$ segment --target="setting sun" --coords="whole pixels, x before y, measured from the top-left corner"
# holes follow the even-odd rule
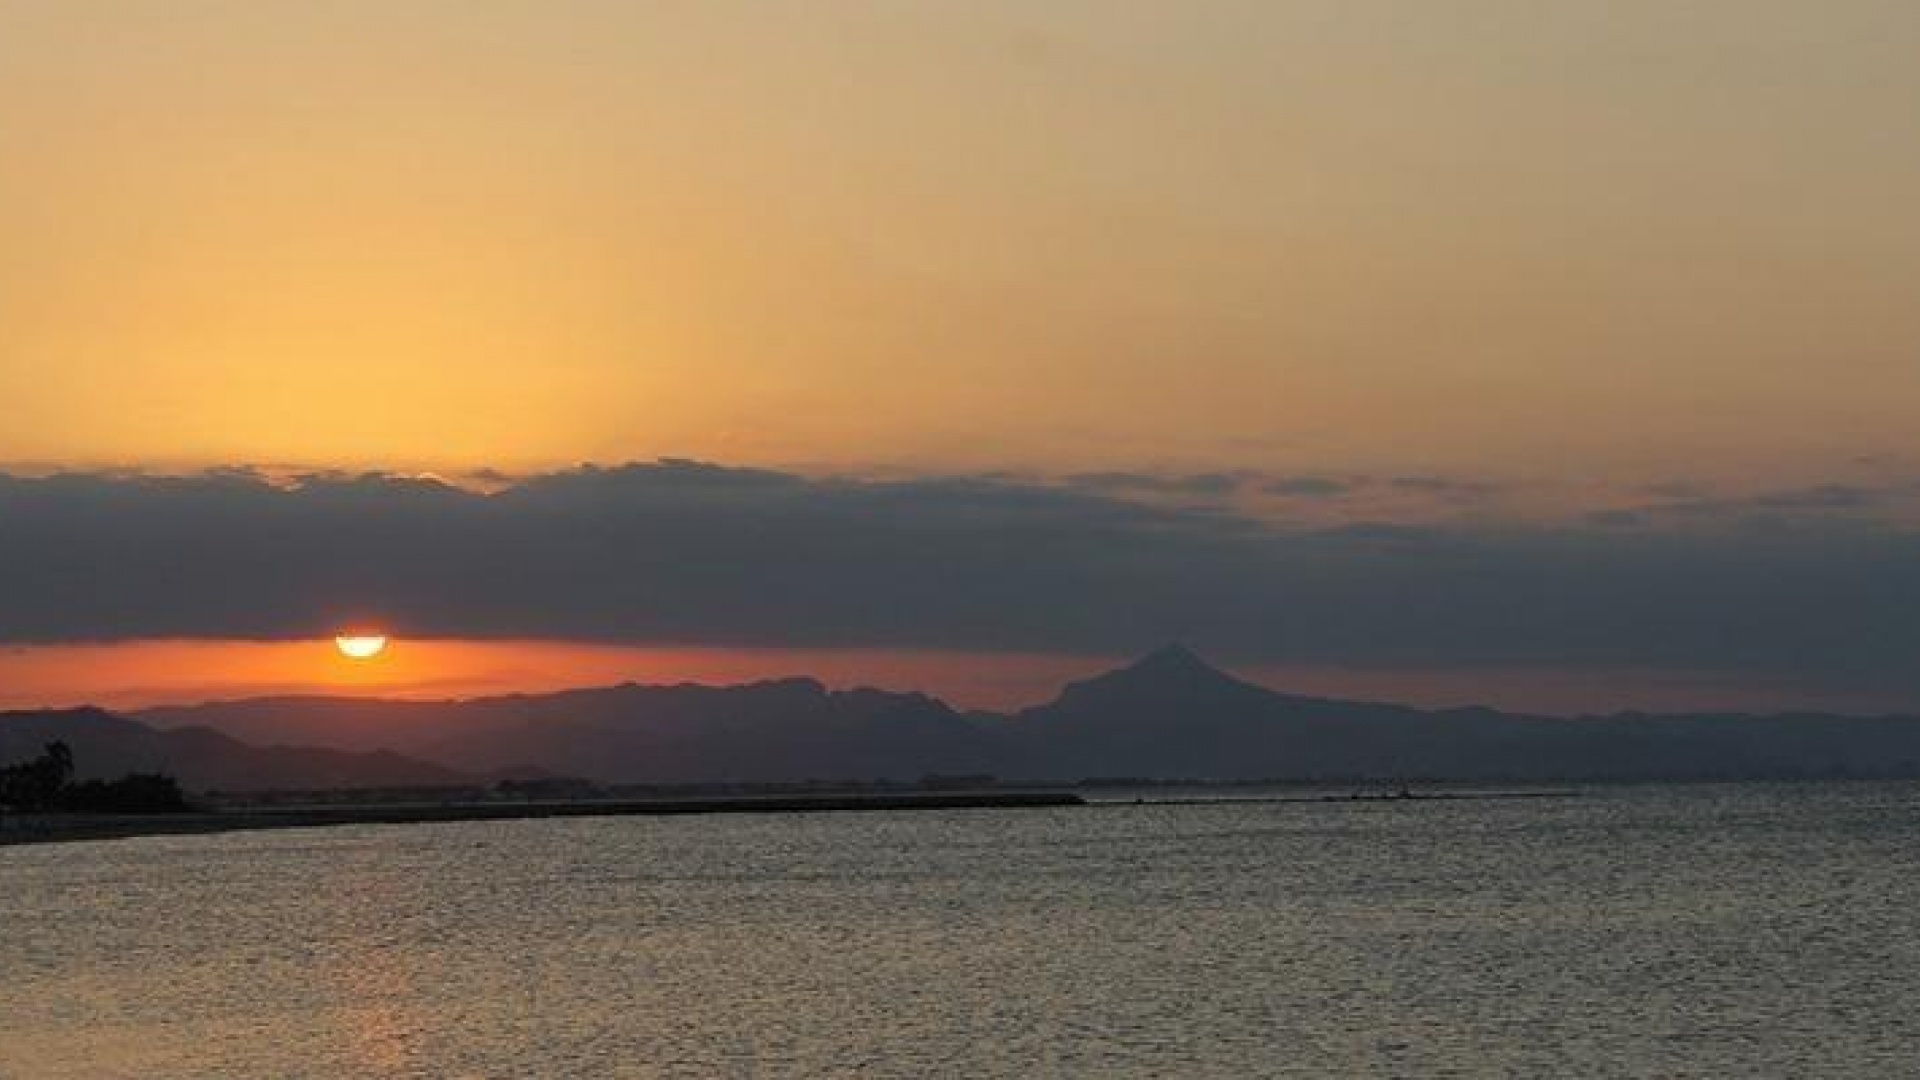
[[[334,640],[338,651],[347,658],[357,660],[367,660],[378,656],[385,651],[389,639],[384,635],[369,635],[355,634],[337,636]]]

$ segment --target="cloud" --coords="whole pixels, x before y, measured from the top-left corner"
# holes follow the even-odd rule
[[[1338,498],[1350,494],[1356,485],[1352,482],[1319,476],[1291,476],[1272,478],[1262,485],[1262,490],[1268,494],[1292,498]]]
[[[1138,472],[1098,472],[1074,474],[1064,478],[1063,485],[1079,490],[1130,497],[1226,500],[1245,495],[1262,495],[1288,500],[1339,500],[1365,492],[1396,494],[1440,502],[1476,501],[1497,492],[1496,486],[1485,481],[1436,475],[1382,477],[1357,474],[1334,476],[1316,473],[1274,474],[1251,470],[1236,470],[1177,474]]]
[[[1628,527],[1632,526],[1685,524],[1704,527],[1768,525],[1774,527],[1812,521],[1847,519],[1864,522],[1897,520],[1920,507],[1920,486],[1909,481],[1872,485],[1833,483],[1737,494],[1722,494],[1703,487],[1681,483],[1661,484],[1645,490],[1658,501],[1597,512],[1590,519],[1598,524]]]
[[[1885,506],[1891,493],[1875,489],[1846,484],[1827,484],[1813,487],[1761,494],[1750,500],[1753,506],[1764,509],[1801,510],[1865,509]]]
[[[1072,474],[1055,483],[1069,490],[1159,504],[1197,508],[1252,507],[1262,498],[1293,504],[1334,503],[1375,484],[1369,477],[1335,477],[1315,474],[1279,475],[1253,470],[1234,470],[1189,473],[1099,472]]]
[[[1097,472],[1075,474],[1065,478],[1065,486],[1087,491],[1134,495],[1222,498],[1233,495],[1254,479],[1253,474],[1241,472],[1212,472],[1189,474],[1160,474],[1136,472]]]
[[[171,637],[307,638],[371,619],[404,634],[717,645],[843,646],[1125,652],[1176,636],[1237,661],[1454,667],[1526,664],[1726,671],[1812,683],[1920,689],[1920,532],[1855,515],[1775,529],[1729,515],[1715,528],[1669,527],[1643,514],[1639,526],[1284,525],[1234,512],[1139,502],[1079,486],[969,476],[883,481],[825,477],[671,460],[519,477],[490,492],[466,489],[430,477],[328,473],[273,479],[236,469],[176,478],[115,473],[0,478],[0,640],[13,643]],[[1829,494],[1783,501],[1856,504],[1849,496]]]
[[[1477,501],[1499,493],[1498,485],[1482,480],[1435,475],[1392,476],[1386,480],[1386,486],[1398,491],[1422,495],[1441,500],[1465,502]]]

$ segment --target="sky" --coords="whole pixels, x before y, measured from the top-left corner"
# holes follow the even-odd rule
[[[1909,3],[1189,0],[753,3],[0,0],[0,649],[7,704],[319,688],[408,693],[815,670],[1000,706],[1175,637],[1269,681],[1320,692],[1558,710],[1704,706],[1920,709],[1920,210],[1918,8]],[[325,642],[355,619],[415,641],[376,670],[341,670]]]

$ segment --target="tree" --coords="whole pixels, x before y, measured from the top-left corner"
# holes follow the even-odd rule
[[[160,774],[130,774],[116,781],[91,780],[71,785],[62,792],[58,803],[59,809],[80,813],[119,813],[126,814],[182,812],[192,809],[173,777]]]
[[[31,761],[0,769],[0,804],[24,811],[46,810],[53,807],[69,784],[74,773],[74,760],[70,749],[62,740],[47,744],[41,756]]]
[[[75,768],[73,753],[63,741],[48,744],[38,759],[0,768],[0,807],[24,812],[61,811],[84,813],[161,813],[182,812],[192,809],[174,778],[163,774],[130,774],[118,780],[74,782]]]

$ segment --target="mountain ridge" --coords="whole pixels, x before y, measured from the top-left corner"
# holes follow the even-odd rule
[[[111,779],[131,772],[159,772],[174,776],[186,789],[236,791],[435,787],[472,783],[473,778],[440,765],[414,759],[387,749],[356,751],[314,746],[254,745],[207,726],[189,725],[163,729],[95,707],[0,712],[0,764],[31,758],[52,741],[65,741],[73,752],[80,779]]]
[[[890,778],[913,780],[925,773],[989,773],[1038,781],[1114,776],[1231,780],[1341,778],[1538,779],[1920,775],[1920,721],[1910,717],[1760,716],[1741,714],[1652,714],[1559,718],[1473,707],[1437,709],[1286,694],[1239,678],[1172,643],[1118,668],[1069,683],[1048,702],[1009,713],[957,710],[931,694],[864,687],[834,689],[805,676],[732,685],[623,683],[607,687],[426,702],[307,695],[165,707],[130,714],[161,729],[198,723],[240,737],[363,751],[384,748],[476,774],[529,766],[610,781],[688,782]]]

